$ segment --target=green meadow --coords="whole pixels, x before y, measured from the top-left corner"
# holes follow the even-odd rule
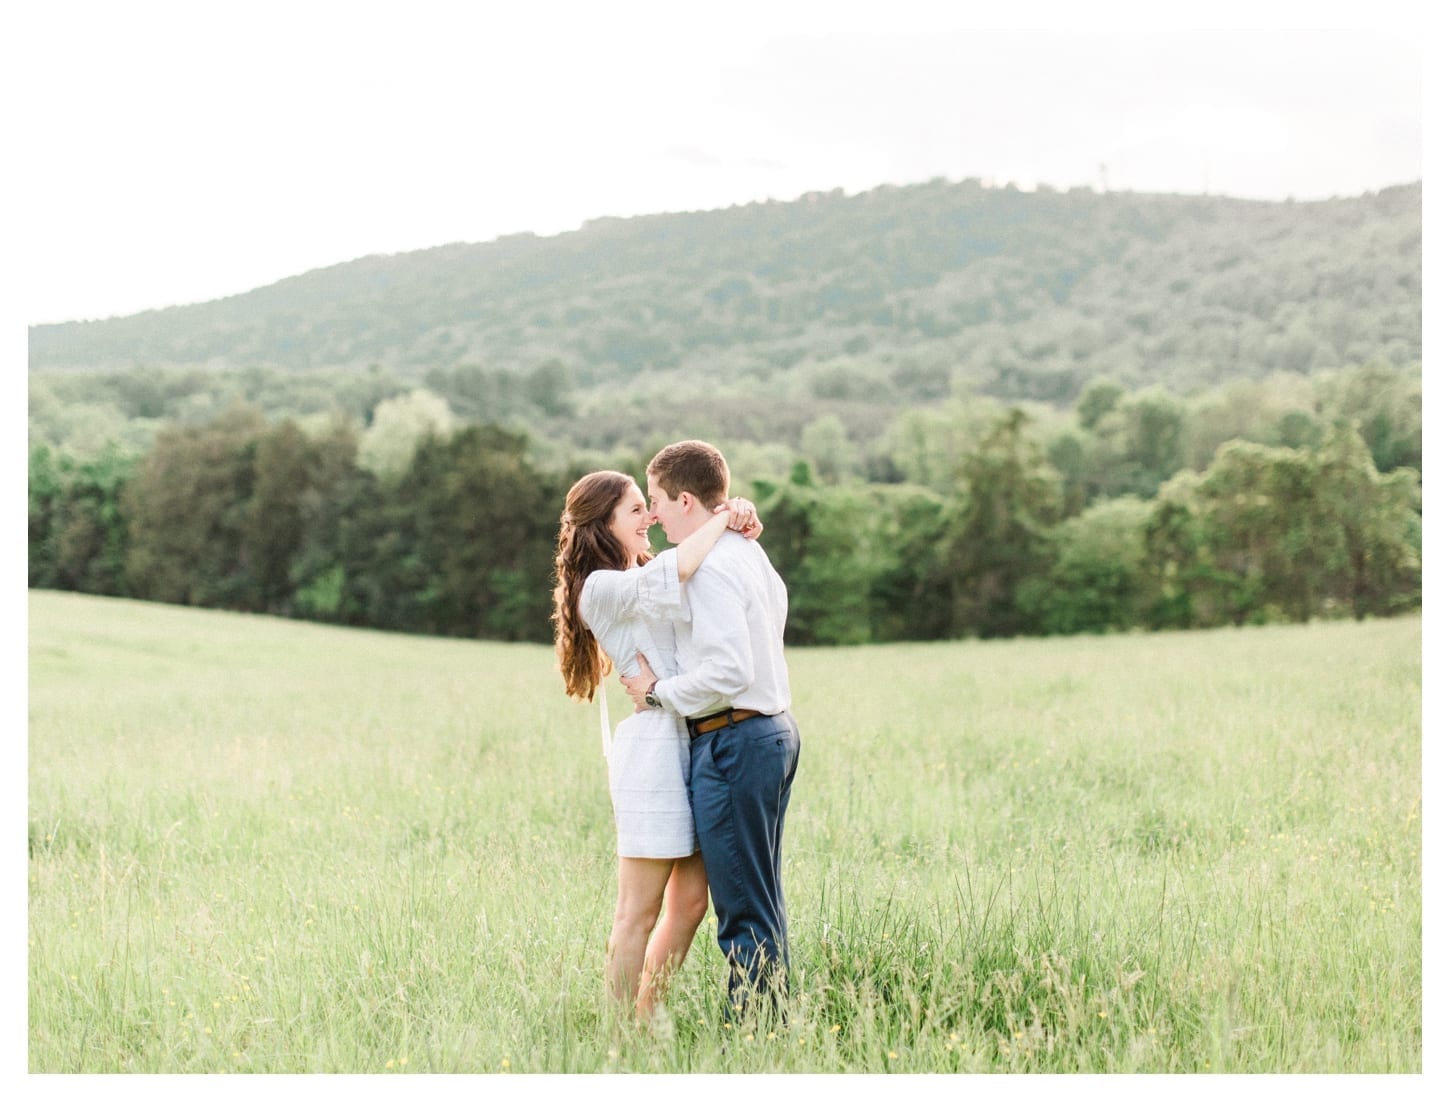
[[[782,1072],[1402,1073],[1422,1070],[1421,620],[1416,618],[1197,632],[799,650],[789,654],[803,749],[785,836],[795,990],[784,1024],[730,1027],[720,1020],[723,969],[708,917],[652,1031],[617,1021],[603,995],[600,964],[613,906],[613,833],[596,709],[566,700],[548,648],[389,634],[36,590],[29,597],[28,1063],[30,1072]],[[608,699],[617,720],[627,700],[615,684]]]

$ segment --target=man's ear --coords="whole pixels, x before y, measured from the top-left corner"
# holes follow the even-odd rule
[[[698,501],[694,496],[687,491],[682,491],[676,500],[682,513],[688,513]]]

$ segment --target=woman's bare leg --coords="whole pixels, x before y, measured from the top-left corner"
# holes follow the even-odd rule
[[[697,852],[691,856],[676,860],[664,889],[664,915],[655,927],[644,954],[635,1007],[637,1017],[646,1021],[652,1016],[656,1003],[662,996],[670,974],[683,962],[693,941],[696,931],[708,908],[708,887],[702,854]]]
[[[641,974],[645,966],[646,948],[657,921],[675,860],[621,857],[619,861],[618,892],[614,921],[606,950],[606,982],[609,993],[624,1007],[634,1005],[638,993]]]

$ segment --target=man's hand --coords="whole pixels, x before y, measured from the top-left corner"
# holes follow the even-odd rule
[[[653,671],[643,653],[637,653],[640,672],[632,676],[621,675],[621,682],[634,703],[636,712],[647,710],[647,706],[644,702],[645,695],[657,679],[657,675]]]

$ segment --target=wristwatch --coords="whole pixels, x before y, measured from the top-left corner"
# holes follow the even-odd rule
[[[655,688],[658,683],[658,678],[651,685],[644,695],[644,702],[647,707],[654,709],[663,709],[663,704],[655,692]]]

